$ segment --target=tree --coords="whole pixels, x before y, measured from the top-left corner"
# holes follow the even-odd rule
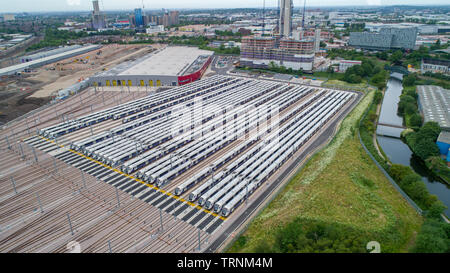
[[[403,188],[405,188],[405,189],[411,185],[414,185],[416,182],[421,181],[421,177],[417,174],[415,172],[409,171],[400,181],[399,185]]]
[[[410,167],[399,164],[392,164],[392,165],[389,170],[389,173],[394,180],[398,183],[409,173],[411,172],[411,168]]]
[[[405,103],[404,110],[404,114],[410,115],[414,114],[417,110],[417,105],[416,107],[415,103],[407,103],[406,105]]]
[[[388,58],[388,53],[385,51],[384,51],[380,53],[377,53],[377,57],[383,60],[387,60]]]
[[[404,115],[406,113],[414,113],[416,109],[416,102],[415,98],[405,94],[400,97],[400,100],[398,104],[398,112],[400,115]]]
[[[270,61],[269,65],[268,65],[270,70],[274,70],[278,68],[277,64],[273,61]]]
[[[401,50],[398,50],[391,54],[391,55],[389,59],[392,63],[397,64],[401,64],[401,62],[400,62],[403,57],[403,54]]]
[[[422,124],[422,117],[418,114],[417,113],[413,114],[410,118],[410,125],[414,127],[420,127]]]
[[[437,200],[429,207],[427,211],[426,216],[430,218],[439,219],[441,218],[441,214],[444,212],[447,207],[439,200]]]
[[[435,142],[431,141],[430,139],[424,138],[419,138],[417,141],[416,145],[413,147],[414,153],[418,155],[422,160],[426,160],[428,157],[433,156],[439,155],[439,150]]]
[[[439,221],[434,219],[427,219],[425,223],[423,224],[420,232],[417,237],[415,247],[413,248],[413,252],[420,253],[444,253],[449,251],[449,236],[447,232],[448,227],[442,225],[447,225]]]
[[[370,62],[365,61],[364,63],[363,61],[361,67],[364,72],[364,76],[371,76],[373,72],[373,67]]]
[[[383,97],[382,92],[378,91],[376,91],[374,97],[374,102],[377,104],[379,104],[381,101]]]
[[[403,78],[403,85],[406,86],[412,86],[414,85],[416,80],[416,76],[414,74],[411,74],[407,75],[407,76]]]
[[[438,123],[436,122],[431,121],[426,123],[425,123],[423,127],[419,130],[419,136],[422,137],[426,138],[430,138],[431,141],[436,141],[441,131],[441,129]]]

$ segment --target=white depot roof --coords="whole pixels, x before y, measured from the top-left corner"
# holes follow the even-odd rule
[[[119,76],[134,75],[150,75],[173,76],[181,76],[201,55],[213,55],[213,51],[202,50],[195,47],[171,46],[153,53],[143,59],[143,60],[118,74]]]

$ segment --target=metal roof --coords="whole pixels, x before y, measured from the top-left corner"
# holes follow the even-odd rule
[[[204,59],[205,62],[207,58],[203,58],[202,56],[213,56],[213,51],[202,50],[195,47],[169,46],[162,50],[150,54],[134,62],[131,62],[126,65],[124,70],[118,68],[108,74],[110,75],[115,72],[119,72],[115,75],[123,76],[132,75],[157,75],[178,76],[182,75],[194,64],[200,59]],[[119,70],[123,70],[120,73]]]
[[[417,87],[421,108],[424,116],[425,122],[432,121],[438,122],[441,127],[446,129],[450,127],[450,90],[445,89],[439,86],[429,85],[422,85]]]
[[[11,66],[4,68],[0,69],[0,75],[8,75],[12,74],[16,72],[22,71],[30,67],[44,63],[50,62],[53,60],[57,61],[66,56],[79,53],[82,54],[86,52],[86,51],[93,50],[100,47],[99,45],[90,45],[88,46],[82,47],[77,49],[50,56],[46,57],[36,60]]]

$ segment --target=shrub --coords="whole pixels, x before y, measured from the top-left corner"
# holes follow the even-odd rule
[[[414,86],[414,85],[416,81],[416,75],[414,74],[411,74],[407,75],[407,76],[403,78],[403,85],[406,86]]]
[[[422,124],[422,119],[421,115],[420,115],[416,113],[415,113],[410,117],[409,124],[410,122],[410,126],[415,127],[420,127]]]
[[[413,248],[413,252],[420,253],[445,253],[450,251],[450,243],[448,229],[448,224],[447,224],[435,219],[427,219],[423,225],[420,232],[417,237],[415,247]]]
[[[392,178],[398,183],[407,175],[412,171],[410,167],[399,164],[392,164],[392,165],[389,170],[389,173]]]

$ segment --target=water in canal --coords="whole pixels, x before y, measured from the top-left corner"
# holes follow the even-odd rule
[[[397,138],[382,136],[378,135],[377,139],[380,146],[392,163],[410,166],[415,172],[421,176],[429,192],[435,195],[448,207],[445,213],[450,218],[450,186],[433,177],[420,160],[415,157],[409,148],[401,139]],[[384,123],[397,125],[399,118],[397,115],[397,104],[402,90],[402,86],[399,80],[391,78],[388,83],[380,115],[380,124],[382,116]]]

